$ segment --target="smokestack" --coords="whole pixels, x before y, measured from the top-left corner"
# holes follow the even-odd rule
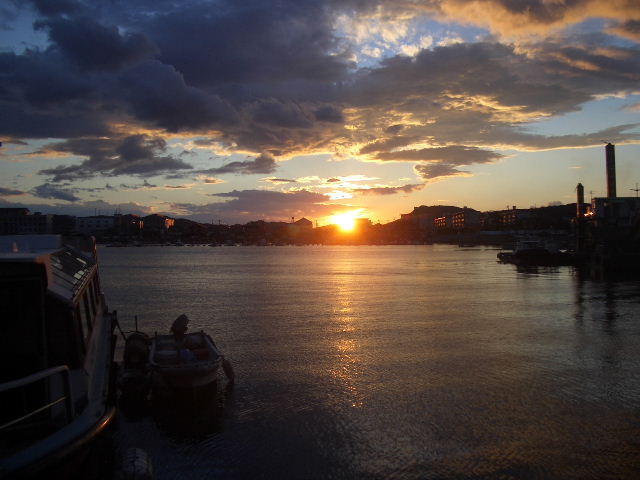
[[[610,143],[608,143],[605,148],[606,154],[606,165],[607,187],[607,197],[610,198],[616,197],[616,184],[615,161],[615,147]]]
[[[583,217],[582,207],[584,203],[584,188],[582,184],[580,183],[579,182],[576,188],[577,192],[576,213],[577,218],[579,219]]]

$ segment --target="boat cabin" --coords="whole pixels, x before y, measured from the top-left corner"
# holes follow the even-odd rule
[[[71,423],[99,396],[104,387],[105,363],[110,364],[112,357],[112,326],[104,325],[111,322],[100,287],[95,247],[91,238],[77,237],[73,246],[56,235],[26,235],[22,236],[0,237],[0,405],[0,457],[16,451],[45,437],[55,430]]]

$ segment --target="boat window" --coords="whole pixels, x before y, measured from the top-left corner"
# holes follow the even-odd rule
[[[3,278],[0,282],[0,333],[0,383],[31,374],[45,367],[44,328],[42,314],[44,290],[44,277],[41,281],[35,274],[30,278]]]

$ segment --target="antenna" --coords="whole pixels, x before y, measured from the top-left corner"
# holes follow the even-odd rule
[[[640,190],[638,187],[638,183],[636,181],[635,188],[633,188],[629,189],[636,192],[636,197],[638,197],[638,193]]]

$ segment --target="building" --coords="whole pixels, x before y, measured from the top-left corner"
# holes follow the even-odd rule
[[[592,199],[592,202],[586,214],[589,219],[597,225],[603,226],[607,225],[623,227],[628,227],[637,226],[640,221],[640,197],[598,197]]]
[[[32,214],[27,208],[0,208],[0,235],[16,235],[39,234],[48,234],[52,233],[53,215],[43,215],[38,212]]]
[[[83,234],[90,235],[105,233],[114,229],[115,223],[115,219],[113,216],[99,215],[83,217],[76,217],[76,231]]]
[[[118,235],[122,237],[133,238],[137,238],[141,237],[144,225],[144,221],[137,215],[131,214],[122,215],[117,213],[114,217],[114,226]]]
[[[480,212],[470,208],[464,207],[462,211],[454,213],[452,217],[451,221],[453,228],[460,229],[472,229],[480,227]]]

